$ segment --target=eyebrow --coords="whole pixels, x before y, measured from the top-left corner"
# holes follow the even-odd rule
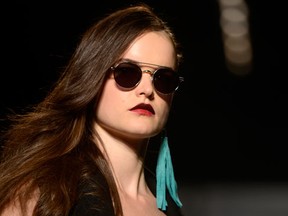
[[[176,70],[171,67],[164,66],[151,63],[141,62],[126,58],[121,58],[123,59],[120,59],[119,63],[122,62],[129,62],[134,63],[138,65],[144,65],[151,66],[159,68],[166,68],[171,69],[175,71]]]

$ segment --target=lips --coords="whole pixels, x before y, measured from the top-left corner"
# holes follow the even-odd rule
[[[132,111],[137,112],[137,113],[145,115],[154,115],[155,113],[154,109],[153,108],[150,104],[145,104],[141,103],[143,104],[139,104],[131,109],[129,110]]]

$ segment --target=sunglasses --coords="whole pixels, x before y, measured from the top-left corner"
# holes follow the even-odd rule
[[[113,72],[114,78],[118,86],[129,90],[135,88],[139,84],[142,77],[142,73],[150,73],[153,85],[156,91],[163,94],[170,94],[176,91],[183,80],[184,82],[184,78],[179,76],[176,71],[168,67],[165,67],[152,64],[136,62],[127,61],[123,61],[110,68]],[[143,70],[139,67],[146,65],[152,67],[158,66],[154,72],[150,70]]]

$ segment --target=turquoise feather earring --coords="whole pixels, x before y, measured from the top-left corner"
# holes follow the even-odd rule
[[[161,137],[162,141],[160,148],[157,162],[156,171],[156,181],[157,179],[156,191],[157,207],[160,209],[165,210],[168,205],[167,201],[166,200],[166,190],[167,188],[172,198],[179,207],[182,207],[182,204],[178,196],[177,189],[177,184],[175,179],[170,151],[168,144],[168,138],[165,131],[164,132],[162,138]]]

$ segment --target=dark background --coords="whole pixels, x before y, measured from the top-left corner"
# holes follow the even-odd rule
[[[287,154],[288,129],[287,124],[288,117],[287,112],[287,14],[281,1],[247,1],[250,12],[250,31],[253,50],[253,68],[248,76],[236,76],[226,68],[219,23],[219,8],[216,0],[190,1],[177,1],[147,1],[173,28],[183,48],[184,61],[180,71],[186,80],[177,93],[169,124],[169,141],[176,175],[179,180],[197,183],[206,182],[251,182],[255,181],[272,182],[284,182],[288,180],[287,167],[288,163]],[[9,109],[19,111],[25,106],[39,102],[45,95],[72,53],[82,33],[95,21],[117,8],[136,1],[106,1],[79,1],[58,3],[51,1],[9,3],[5,6],[1,5],[1,34],[2,40],[1,49],[2,53],[0,87],[1,85],[1,118],[5,117]]]

